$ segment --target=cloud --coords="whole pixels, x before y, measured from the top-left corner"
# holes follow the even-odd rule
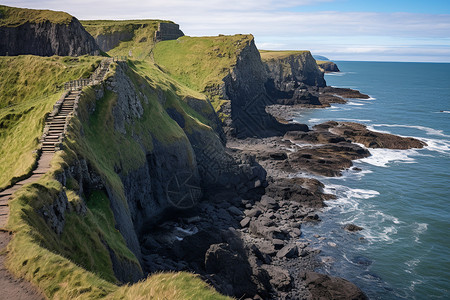
[[[284,1],[264,0],[220,0],[198,1],[172,0],[149,0],[145,1],[129,0],[125,2],[121,0],[97,1],[93,2],[89,0],[65,1],[46,0],[42,1],[18,1],[4,1],[6,5],[36,8],[46,8],[67,11],[80,19],[168,19],[179,23],[185,34],[194,36],[243,33],[252,33],[261,44],[270,48],[276,48],[284,46],[289,49],[307,48],[325,50],[329,47],[328,51],[339,49],[353,55],[369,54],[380,55],[386,51],[394,49],[405,51],[419,51],[416,55],[421,56],[419,49],[429,49],[433,45],[439,45],[448,48],[435,50],[445,56],[450,46],[450,14],[444,14],[353,12],[320,11],[316,12],[296,12],[304,5],[312,6],[318,3],[334,2],[331,0],[288,0]],[[418,43],[417,47],[412,46],[411,40]],[[450,53],[446,60],[450,61]]]

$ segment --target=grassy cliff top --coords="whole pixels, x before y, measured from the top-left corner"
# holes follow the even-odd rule
[[[156,30],[159,23],[173,23],[172,21],[160,20],[156,20],[147,19],[145,20],[84,20],[80,21],[85,29],[93,36],[96,37],[99,35],[111,33],[115,32],[132,31],[138,28],[144,27],[151,27]]]
[[[28,22],[31,23],[40,23],[48,21],[52,23],[61,24],[69,24],[74,17],[69,14],[64,12],[47,10],[40,10],[21,8],[12,7],[0,5],[0,26],[14,27],[22,25]]]
[[[185,36],[175,40],[161,42],[157,43],[153,51],[155,62],[166,72],[182,83],[195,90],[202,92],[207,88],[222,83],[223,78],[228,75],[231,69],[236,64],[237,58],[241,51],[253,41],[253,35],[239,35],[230,36],[200,37],[189,37]]]
[[[282,59],[286,58],[290,56],[297,55],[301,55],[305,53],[307,53],[311,52],[306,50],[302,51],[280,51],[264,50],[260,50],[261,59],[264,61],[275,59]]]

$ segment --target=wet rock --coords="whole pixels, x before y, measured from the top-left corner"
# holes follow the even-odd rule
[[[344,229],[350,232],[360,231],[363,230],[363,227],[358,226],[353,224],[346,224],[344,227]]]
[[[301,274],[300,276],[305,282],[307,288],[310,292],[312,296],[312,299],[325,299],[348,300],[364,300],[368,299],[366,295],[357,287],[352,283],[342,278],[334,277],[327,275],[317,273],[315,272],[309,271]]]
[[[355,143],[359,143],[369,148],[378,148],[399,149],[422,148],[427,145],[426,143],[414,138],[409,137],[405,137],[384,133],[376,132],[368,130],[366,126],[362,124],[351,122],[338,122],[330,121],[325,123],[317,125],[313,128],[322,129],[326,128],[330,132],[350,140]]]

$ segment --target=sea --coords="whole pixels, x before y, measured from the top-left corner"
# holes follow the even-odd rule
[[[372,156],[353,162],[362,171],[348,170],[337,178],[315,177],[325,184],[325,191],[337,195],[337,200],[327,201],[328,207],[320,213],[321,223],[302,225],[303,235],[311,239],[312,246],[321,249],[320,258],[324,263],[319,271],[350,280],[363,290],[370,299],[450,299],[450,64],[441,63],[365,62],[337,62],[341,72],[326,74],[327,85],[356,89],[371,96],[369,100],[352,99],[346,104],[335,104],[325,109],[309,109],[301,111],[295,120],[312,126],[329,120],[358,122],[366,125],[372,130],[416,138],[426,142],[428,146],[422,149],[399,150],[379,149],[369,149]],[[364,227],[362,231],[351,233],[343,230],[343,226],[349,223]]]

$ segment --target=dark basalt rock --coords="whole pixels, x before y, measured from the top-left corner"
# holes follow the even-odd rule
[[[300,275],[305,281],[307,289],[309,290],[314,300],[324,299],[347,300],[364,300],[368,299],[366,295],[357,287],[352,283],[342,278],[334,277],[309,271],[311,272],[305,272]]]
[[[346,224],[344,227],[344,229],[350,232],[360,231],[363,230],[363,227],[358,226],[353,224]]]
[[[341,170],[347,169],[352,166],[352,160],[370,156],[369,151],[355,144],[342,142],[334,144],[329,144],[318,146],[311,148],[303,148],[289,155],[289,161],[290,167],[294,170],[304,170],[315,174],[332,177],[341,175]]]
[[[369,148],[378,148],[399,149],[422,148],[427,145],[427,144],[417,139],[409,137],[405,137],[384,133],[376,132],[368,130],[366,126],[362,124],[351,122],[341,122],[329,121],[315,126],[314,129],[323,131],[326,130],[356,143],[360,143]]]
[[[100,50],[94,39],[84,28],[76,18],[73,18],[68,25],[52,23],[48,21],[40,23],[27,23],[14,27],[8,27],[4,26],[0,27],[0,55],[11,55],[9,56],[32,54],[30,55],[49,56],[55,55],[64,56],[79,56],[87,54],[92,55],[100,55]]]

